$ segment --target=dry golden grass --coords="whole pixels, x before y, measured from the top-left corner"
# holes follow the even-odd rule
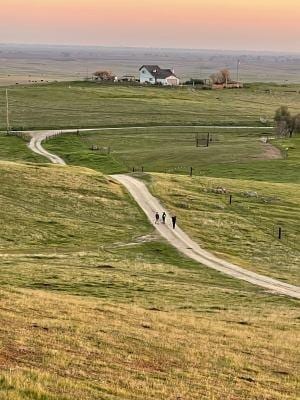
[[[0,244],[0,400],[7,400],[195,400],[295,400],[299,393],[299,302],[267,293],[258,288],[217,273],[181,256],[167,244],[157,239],[142,213],[121,188],[100,174],[86,169],[65,167],[23,166],[10,163],[0,163],[2,230]],[[149,242],[140,242],[140,236],[153,234]]]
[[[0,313],[1,325],[0,381],[0,400],[43,399],[171,399],[240,399],[297,399],[297,379],[300,342],[295,327],[299,314],[294,308],[289,310],[283,306],[263,311],[260,315],[251,309],[245,309],[242,318],[238,313],[228,310],[213,314],[198,314],[188,311],[164,312],[145,309],[135,304],[114,304],[109,301],[92,298],[81,298],[36,290],[11,290],[0,291],[1,301]]]

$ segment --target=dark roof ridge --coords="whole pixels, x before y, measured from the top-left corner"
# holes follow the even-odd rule
[[[157,65],[144,65],[138,70],[143,70],[141,69],[146,68],[150,74],[151,73],[156,79],[165,79],[170,76],[174,76],[177,77],[173,71],[174,70],[168,69],[162,69]]]

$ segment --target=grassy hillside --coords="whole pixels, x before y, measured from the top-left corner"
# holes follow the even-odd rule
[[[272,144],[281,150],[283,156],[282,160],[264,160],[247,161],[240,163],[229,163],[207,164],[201,171],[201,175],[208,176],[241,179],[271,182],[300,183],[300,176],[299,172],[300,166],[300,136],[299,134],[291,139],[278,140],[278,139],[271,142]],[[288,155],[286,150],[286,149],[288,149]]]
[[[197,124],[210,125],[249,125],[260,126],[260,117],[272,119],[276,108],[283,104],[289,105],[293,113],[298,112],[300,107],[299,85],[279,86],[268,84],[251,85],[243,90],[208,91],[200,90],[195,91],[191,88],[160,88],[132,86],[102,85],[95,83],[72,82],[43,85],[9,87],[10,111],[11,126],[17,129],[45,128],[59,129],[65,127],[84,127],[174,125],[182,124],[193,125]],[[3,87],[0,91],[0,130],[5,128],[5,92]]]
[[[204,247],[214,252],[220,256],[252,270],[298,285],[300,284],[299,266],[300,256],[300,224],[299,201],[300,192],[299,185],[262,182],[233,179],[198,177],[191,178],[180,176],[157,174],[152,176],[151,189],[166,205],[168,209],[177,214],[181,226]],[[282,228],[283,236],[282,240],[278,240],[278,227]],[[219,194],[217,188],[222,188],[226,190],[227,194]],[[229,194],[233,195],[231,206],[229,202]]]
[[[242,131],[237,130],[209,129],[213,140],[207,149],[201,141],[201,146],[197,148],[195,144],[196,135],[201,138],[207,135],[207,130],[196,128],[189,129],[179,128],[149,128],[145,130],[136,129],[117,131],[112,130],[83,133],[79,136],[75,134],[66,134],[55,138],[44,144],[46,148],[62,157],[68,164],[85,166],[108,174],[126,172],[131,172],[133,167],[140,172],[143,166],[146,172],[165,172],[185,175],[190,173],[191,166],[195,175],[231,178],[264,181],[300,183],[300,178],[298,171],[300,167],[300,136],[298,135],[291,139],[285,140],[274,140],[269,144],[263,144],[259,138],[268,134],[259,129]],[[104,152],[91,150],[92,145],[105,148]],[[111,154],[104,154],[109,146]],[[286,148],[288,148],[288,158],[286,158]]]
[[[294,399],[298,392],[299,324],[299,302],[267,293],[254,286],[229,278],[184,258],[166,244],[158,241],[147,221],[121,187],[97,172],[80,168],[28,166],[1,162],[0,166],[1,194],[0,214],[2,225],[0,252],[1,261],[0,276],[0,399],[11,400],[128,399],[166,399],[183,398],[189,400],[197,398],[223,400],[224,398],[281,400]]]
[[[226,164],[250,162],[272,158],[281,158],[281,153],[275,149],[270,153],[270,145],[263,144],[260,139],[262,135],[267,136],[267,132],[260,129],[251,130],[221,129],[181,128],[153,128],[143,129],[107,130],[75,134],[67,134],[54,138],[46,143],[45,147],[52,152],[59,154],[65,159],[68,164],[81,165],[107,173],[132,171],[133,166],[140,171],[143,166],[146,171],[188,173],[192,166],[198,175],[202,169],[212,164]],[[206,145],[208,131],[211,139],[208,149]],[[92,151],[93,146],[100,148],[105,148],[104,151]],[[196,147],[196,140],[197,136],[199,140],[199,147]],[[105,154],[107,147],[110,151],[110,155]]]
[[[13,136],[9,136],[0,133],[0,160],[13,161],[19,162],[44,163],[48,161],[45,158],[34,153],[27,147],[27,143],[22,139],[18,137]]]
[[[90,170],[77,168],[69,169],[65,167],[25,165],[2,162],[0,170],[1,198],[3,214],[1,218],[3,230],[0,240],[0,250],[7,251],[11,249],[40,248],[58,246],[64,247],[71,246],[76,249],[97,248],[107,242],[129,240],[146,232],[148,228],[143,215],[119,186],[107,178]]]
[[[105,131],[91,132],[80,135],[64,135],[47,142],[46,146],[49,150],[62,156],[69,164],[82,165],[108,173],[125,172],[132,171],[133,166],[140,171],[143,165],[145,171],[156,171],[172,173],[168,174],[155,175],[152,188],[156,195],[164,201],[167,208],[175,211],[183,223],[183,227],[205,247],[240,265],[294,284],[299,284],[299,261],[300,257],[299,236],[299,196],[300,140],[299,136],[286,140],[276,140],[269,144],[263,144],[260,140],[262,132],[258,130],[238,131],[219,129],[212,130],[213,141],[208,148],[195,146],[195,134],[202,136],[205,130],[197,129],[149,128],[145,130]],[[229,195],[223,196],[211,192],[213,188],[224,187],[234,196],[233,206],[228,207]],[[109,147],[112,152],[108,155],[90,149],[92,145]],[[280,243],[277,239],[279,226],[283,229],[284,237]],[[193,169],[194,179],[187,178],[191,165]],[[248,192],[257,193],[258,197],[247,197]],[[282,158],[272,160],[273,156]]]

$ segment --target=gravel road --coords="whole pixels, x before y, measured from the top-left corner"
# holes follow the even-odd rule
[[[222,260],[203,249],[195,242],[178,226],[174,231],[170,222],[171,217],[161,204],[158,199],[151,195],[144,183],[128,175],[113,175],[111,177],[123,185],[130,193],[160,234],[163,237],[173,246],[188,257],[208,267],[230,276],[264,288],[270,292],[295,298],[300,299],[300,287],[294,286],[253,272],[242,268],[229,262]],[[49,131],[28,132],[32,138],[29,144],[29,148],[33,151],[49,159],[52,163],[62,165],[66,164],[62,158],[45,150],[42,145],[43,140],[58,133],[58,131]],[[167,214],[167,222],[165,225],[161,224],[155,224],[154,215],[157,210],[161,215],[164,210]],[[61,131],[64,133],[70,133],[75,131],[70,129]],[[83,129],[79,131],[89,131],[96,130],[96,128],[91,129]],[[110,128],[115,130],[128,129],[130,128]],[[243,129],[246,127],[234,127],[237,129]],[[140,129],[144,129],[144,127],[134,127]],[[247,127],[247,129],[254,129],[254,127]],[[108,128],[101,128],[101,130],[107,130]]]
[[[158,199],[151,195],[144,183],[130,176],[124,175],[112,175],[111,177],[126,187],[134,199],[160,234],[163,237],[171,244],[182,253],[194,260],[208,267],[238,279],[243,280],[266,289],[271,292],[300,299],[300,288],[253,272],[239,267],[229,262],[220,259],[202,248],[196,243],[178,226],[173,230],[171,224],[171,216],[160,203]],[[167,224],[155,224],[155,214],[156,210],[161,215],[164,210],[167,214]]]

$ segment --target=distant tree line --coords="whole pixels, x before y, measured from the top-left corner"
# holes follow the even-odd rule
[[[292,137],[294,133],[299,132],[300,132],[300,113],[296,114],[297,115],[292,115],[288,108],[288,106],[281,106],[276,110],[274,118],[276,125],[276,130],[278,135],[284,137]]]

